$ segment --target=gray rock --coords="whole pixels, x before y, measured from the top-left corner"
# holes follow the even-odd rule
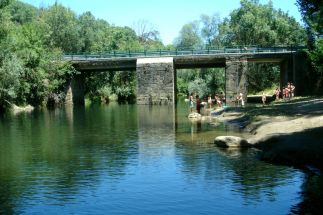
[[[244,139],[240,137],[232,136],[219,136],[215,138],[214,142],[218,147],[227,148],[237,148],[250,147],[250,144]]]
[[[192,114],[191,112],[188,116],[188,118],[195,118],[200,119],[202,117],[201,114],[194,112]]]

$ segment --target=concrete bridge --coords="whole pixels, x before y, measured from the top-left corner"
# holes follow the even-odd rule
[[[273,48],[251,48],[204,50],[174,51],[162,51],[150,53],[144,52],[130,52],[101,54],[91,55],[66,55],[64,59],[72,61],[73,65],[81,74],[74,77],[71,84],[70,96],[74,104],[84,104],[84,74],[89,71],[124,71],[133,70],[137,72],[137,104],[148,104],[152,105],[167,104],[174,104],[176,101],[176,70],[188,68],[209,68],[220,67],[225,68],[225,96],[228,104],[233,103],[237,95],[241,92],[246,98],[247,94],[247,71],[249,62],[268,63],[277,63],[280,67],[280,86],[284,86],[289,81],[295,83],[298,89],[302,89],[302,79],[304,76],[304,70],[306,70],[305,55],[297,49],[289,47],[275,47]]]

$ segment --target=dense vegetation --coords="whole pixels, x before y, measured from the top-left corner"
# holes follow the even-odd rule
[[[302,0],[297,0],[307,25],[305,30],[296,20],[280,10],[274,9],[271,2],[264,5],[260,4],[258,0],[241,0],[241,6],[231,12],[229,16],[222,20],[217,14],[211,16],[203,15],[198,20],[184,25],[175,40],[173,45],[165,47],[159,37],[159,33],[148,21],[142,20],[137,22],[133,28],[113,26],[104,20],[96,19],[89,11],[79,15],[58,3],[46,8],[36,8],[28,4],[23,3],[18,0],[0,0],[0,109],[5,109],[13,103],[20,105],[31,104],[35,106],[60,104],[64,101],[68,85],[72,76],[77,73],[68,62],[63,61],[63,53],[92,52],[102,52],[114,50],[133,50],[173,48],[182,49],[207,47],[244,46],[252,46],[305,45],[308,37],[312,47],[310,55],[318,74],[322,74],[322,38],[318,37],[322,30],[322,5],[316,1]],[[136,94],[135,73],[126,72],[104,72],[94,75],[88,74],[86,78],[86,92],[89,98],[94,101],[108,101],[113,98],[121,101],[134,99]],[[224,91],[224,69],[206,69],[184,70],[178,71],[178,93],[185,94],[192,92],[197,92],[202,96],[209,94],[220,93]],[[255,64],[249,66],[249,91],[258,91],[278,83],[279,66],[272,64]],[[313,13],[311,3],[316,7],[318,12]]]
[[[297,0],[298,7],[303,17],[303,19],[306,25],[306,29],[308,40],[308,45],[309,49],[308,53],[310,57],[312,64],[314,70],[312,74],[312,78],[311,82],[314,87],[314,93],[323,94],[323,2],[318,0]]]

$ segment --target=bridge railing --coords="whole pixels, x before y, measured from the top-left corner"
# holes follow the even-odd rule
[[[198,49],[188,49],[182,48],[178,49],[158,50],[149,50],[127,51],[114,51],[95,53],[81,53],[65,54],[64,59],[75,60],[103,59],[110,58],[114,58],[149,57],[174,56],[202,55],[230,54],[240,54],[245,53],[245,54],[268,53],[289,52],[293,52],[305,49],[307,47],[301,46],[286,46],[266,47],[250,46],[246,47],[242,46],[236,47],[225,47],[221,48],[215,47],[209,47]]]

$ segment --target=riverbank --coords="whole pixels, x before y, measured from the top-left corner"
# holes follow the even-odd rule
[[[260,106],[241,108],[228,108],[222,115],[217,117],[221,121],[225,121],[229,123],[235,123],[248,132],[247,141],[251,146],[262,150],[261,159],[276,163],[282,163],[290,165],[303,166],[311,166],[323,170],[323,98],[296,98],[290,101],[285,101],[275,102],[266,106]]]

